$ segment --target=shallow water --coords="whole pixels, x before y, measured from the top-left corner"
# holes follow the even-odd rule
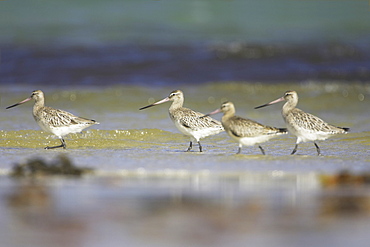
[[[179,133],[168,117],[169,103],[139,111],[139,108],[164,97],[175,88],[168,86],[145,87],[135,86],[81,87],[72,91],[41,85],[46,95],[46,105],[67,110],[79,115],[96,119],[100,123],[79,134],[70,135],[66,139],[68,150],[43,150],[44,146],[57,144],[59,140],[39,130],[31,115],[32,104],[28,103],[9,110],[3,110],[0,119],[3,125],[0,141],[2,165],[0,217],[4,223],[0,230],[2,238],[10,245],[21,245],[26,242],[34,246],[48,246],[50,242],[55,246],[100,246],[107,243],[116,244],[123,241],[129,245],[148,246],[186,246],[190,243],[199,246],[223,246],[227,243],[236,246],[245,246],[246,241],[260,246],[293,245],[304,243],[322,243],[326,245],[345,246],[350,242],[365,246],[369,238],[362,229],[368,229],[369,195],[365,186],[327,188],[320,178],[322,174],[334,175],[344,170],[360,173],[369,171],[369,153],[370,137],[368,111],[370,89],[368,84],[353,84],[314,82],[299,84],[266,84],[242,82],[227,82],[199,85],[182,85],[186,106],[207,113],[217,108],[224,100],[231,100],[235,103],[238,114],[266,124],[282,127],[283,123],[280,113],[282,104],[254,111],[253,107],[279,97],[288,89],[297,90],[300,97],[300,108],[317,115],[331,123],[352,128],[351,132],[319,143],[324,156],[318,158],[313,143],[300,144],[298,155],[289,155],[294,146],[295,138],[291,136],[280,137],[262,145],[266,149],[267,156],[261,155],[258,147],[244,147],[241,155],[236,155],[237,145],[224,133],[204,139],[202,143],[205,152],[199,153],[196,144],[190,153],[184,152],[188,145],[188,139]],[[67,155],[76,165],[94,168],[96,172],[81,179],[48,178],[33,180],[15,180],[5,177],[13,165],[36,157],[50,161],[58,158],[60,154]],[[21,89],[2,85],[2,106],[10,105],[29,96],[31,89],[27,87]],[[20,231],[24,237],[16,237]]]
[[[2,189],[7,188],[9,192],[2,195],[1,209],[8,213],[2,215],[1,235],[4,243],[15,245],[49,246],[51,242],[55,246],[100,246],[108,243],[114,245],[121,242],[129,245],[150,246],[186,246],[190,244],[200,246],[224,246],[229,243],[235,246],[244,246],[246,242],[262,246],[290,245],[297,246],[303,243],[322,243],[326,245],[345,246],[349,243],[354,243],[358,246],[366,246],[368,239],[366,230],[369,226],[368,219],[368,192],[364,191],[360,194],[349,188],[344,190],[334,189],[322,189],[314,174],[300,174],[292,175],[268,173],[264,174],[249,173],[225,175],[219,177],[200,173],[191,175],[171,175],[147,176],[143,174],[138,176],[114,174],[110,176],[90,177],[80,180],[51,179],[29,184],[2,179]],[[342,203],[347,204],[349,208],[343,207]]]
[[[367,137],[369,123],[367,106],[369,102],[370,85],[362,83],[354,83],[346,84],[338,82],[311,82],[299,84],[266,84],[242,82],[226,82],[224,83],[210,83],[202,85],[182,85],[177,88],[170,86],[118,86],[78,88],[72,91],[64,90],[56,90],[52,87],[40,85],[46,96],[46,104],[53,107],[63,109],[84,117],[95,119],[100,123],[79,134],[73,134],[66,138],[69,149],[94,149],[98,150],[111,149],[151,149],[159,151],[183,151],[188,144],[188,139],[179,133],[168,117],[168,108],[170,103],[164,104],[140,111],[139,108],[167,96],[173,89],[183,89],[185,96],[185,106],[206,113],[215,110],[227,99],[235,103],[238,115],[252,119],[265,124],[280,127],[285,127],[280,113],[283,103],[254,111],[255,106],[265,103],[282,96],[286,90],[296,90],[300,96],[299,108],[321,117],[328,122],[338,126],[351,127],[350,133],[345,135],[339,135],[320,143],[325,154],[333,156],[337,154],[357,152],[367,154],[363,150],[369,143]],[[3,111],[0,118],[3,126],[1,142],[3,147],[12,148],[41,148],[59,141],[47,133],[42,132],[32,118],[32,102],[17,107]],[[236,149],[236,145],[223,133],[201,141],[209,152],[224,152],[228,150],[232,154]],[[287,155],[294,145],[295,138],[291,136],[284,136],[273,139],[272,144],[265,143],[266,149],[271,149],[270,154]],[[32,90],[26,86],[23,91],[14,91],[12,87],[2,86],[3,95],[2,100],[3,104],[10,105],[28,97]],[[299,150],[299,154],[310,154],[314,151],[311,144],[303,144]],[[258,153],[252,148],[244,148],[245,153]],[[221,113],[214,118],[221,119]],[[353,143],[348,147],[348,141]]]

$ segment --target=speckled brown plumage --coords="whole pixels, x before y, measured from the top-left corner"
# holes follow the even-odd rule
[[[291,154],[294,154],[297,150],[298,144],[302,142],[313,141],[317,151],[318,155],[322,155],[319,147],[315,141],[318,140],[324,140],[335,134],[344,134],[348,132],[350,128],[337,127],[327,123],[321,119],[309,113],[307,113],[297,108],[296,107],[298,103],[298,94],[294,91],[286,91],[284,96],[278,99],[264,105],[256,107],[256,109],[280,102],[282,101],[286,101],[282,109],[282,115],[286,123],[289,132],[298,137],[297,139],[295,147]]]
[[[242,146],[250,146],[258,144],[262,154],[266,154],[260,144],[269,140],[272,138],[282,134],[287,134],[287,129],[281,128],[277,128],[264,125],[252,120],[240,117],[235,115],[235,107],[233,103],[228,101],[229,102],[224,102],[221,106],[221,108],[209,114],[214,114],[219,112],[223,112],[224,114],[222,118],[222,124],[227,134],[239,143],[238,153],[240,153]]]
[[[222,124],[218,121],[210,117],[204,117],[203,119],[204,114],[192,110],[188,108],[183,107],[184,99],[183,92],[180,90],[175,90],[169,94],[169,96],[159,101],[147,106],[140,108],[140,110],[148,108],[165,102],[172,101],[172,103],[169,109],[169,115],[171,119],[180,132],[187,136],[190,136],[191,139],[190,144],[187,150],[189,152],[192,148],[192,142],[195,141],[199,144],[199,149],[202,153],[202,147],[200,143],[200,139],[204,138],[211,135],[217,134],[224,131]]]
[[[67,148],[63,137],[71,133],[76,133],[80,132],[84,129],[94,124],[100,124],[94,120],[78,117],[68,112],[61,110],[48,107],[44,105],[44,93],[40,90],[35,90],[30,97],[18,103],[6,108],[8,109],[24,103],[34,98],[35,102],[33,109],[33,116],[35,120],[42,129],[55,135],[60,139],[62,144],[58,146],[50,147],[46,147],[45,149],[59,148],[60,147]]]

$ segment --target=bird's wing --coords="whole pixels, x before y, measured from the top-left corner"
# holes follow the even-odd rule
[[[197,130],[207,128],[216,128],[223,129],[222,124],[218,121],[208,116],[207,117],[203,117],[205,114],[198,112],[196,112],[190,109],[186,108],[181,108],[181,111],[177,111],[177,118],[181,125],[182,125],[187,128],[192,128],[190,129]]]
[[[49,125],[55,127],[70,126],[68,125],[80,124],[80,118],[68,112],[62,110],[56,109],[49,107],[45,107],[42,112],[42,116]]]
[[[290,113],[292,114],[290,118],[288,116],[287,120],[288,124],[292,125],[309,132],[330,132],[334,131],[338,128],[334,126],[327,123],[318,117],[306,112],[296,108]]]
[[[234,116],[228,120],[227,127],[230,131],[231,133],[237,137],[253,137],[263,135],[267,135],[274,134],[279,132],[279,130],[273,127],[267,126],[264,125],[249,119],[242,118],[237,116]]]

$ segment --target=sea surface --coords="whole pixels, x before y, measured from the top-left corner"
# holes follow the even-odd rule
[[[35,1],[4,0],[0,2],[0,222],[0,238],[5,246],[164,246],[334,246],[368,246],[370,205],[369,183],[370,163],[370,14],[369,1],[295,1],[291,0],[231,1],[115,1]],[[351,132],[318,142],[323,155],[318,157],[313,143],[301,143],[296,155],[290,155],[297,139],[289,133],[262,144],[267,154],[262,156],[258,147],[244,147],[241,154],[237,155],[238,144],[222,133],[201,140],[204,152],[200,153],[196,144],[191,152],[185,152],[190,140],[178,131],[167,114],[170,102],[143,110],[138,109],[163,98],[176,88],[184,91],[186,107],[205,113],[215,110],[225,101],[232,101],[236,107],[237,115],[276,127],[284,127],[281,111],[282,103],[257,110],[253,108],[281,97],[288,90],[296,90],[299,96],[298,108],[315,115],[334,125],[351,128]],[[30,96],[37,89],[44,91],[47,106],[65,110],[79,116],[94,119],[100,123],[79,133],[66,136],[67,149],[44,150],[45,146],[58,145],[59,141],[55,136],[40,130],[32,116],[32,101],[8,110],[4,109]],[[10,177],[13,167],[36,160],[52,163],[67,158],[78,167],[89,167],[94,171],[81,177],[49,176],[18,178]],[[221,113],[213,117],[221,120]]]

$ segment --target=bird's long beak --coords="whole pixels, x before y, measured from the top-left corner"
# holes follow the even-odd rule
[[[266,104],[255,107],[254,109],[257,109],[271,105],[285,100],[284,97],[280,97],[282,98],[279,98]]]
[[[144,107],[143,107],[138,110],[142,110],[156,105],[164,103],[170,101],[169,97],[167,97],[159,101]]]
[[[212,115],[216,114],[221,112],[221,109],[216,109],[215,111],[211,112],[200,117],[200,118],[204,118],[209,116]]]
[[[25,103],[31,100],[33,98],[30,97],[20,102],[10,106],[6,107],[6,109],[12,108],[24,103]]]

